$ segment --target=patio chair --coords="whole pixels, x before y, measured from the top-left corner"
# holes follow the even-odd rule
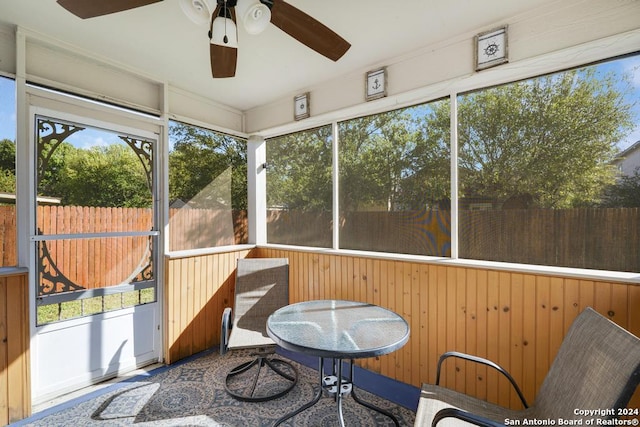
[[[586,308],[573,322],[532,405],[528,405],[522,393],[511,376],[499,366],[485,359],[456,352],[444,353],[438,361],[435,385],[423,384],[415,422],[415,426],[458,425],[468,423],[483,426],[527,425],[523,420],[536,421],[553,420],[557,426],[560,420],[581,420],[578,425],[587,425],[584,420],[597,418],[610,419],[619,417],[618,409],[625,409],[640,381],[640,339],[599,314],[591,308]],[[509,409],[439,386],[440,370],[443,361],[452,357],[484,364],[501,372],[512,384],[523,405],[523,410]],[[586,414],[581,410],[609,410],[596,413]]]
[[[258,258],[254,259],[238,259],[237,264],[235,287],[235,301],[233,309],[228,306],[223,313],[221,327],[221,341],[220,352],[224,355],[231,349],[257,349],[251,353],[253,359],[237,366],[228,373],[225,380],[225,388],[230,395],[240,400],[257,402],[274,399],[282,396],[292,389],[297,382],[297,369],[289,362],[274,356],[276,344],[266,333],[266,324],[268,316],[276,310],[289,304],[288,281],[289,275],[288,260],[279,258]]]

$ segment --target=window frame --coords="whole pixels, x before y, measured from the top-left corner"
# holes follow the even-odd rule
[[[256,245],[250,243],[218,246],[213,246],[200,248],[173,250],[170,247],[169,236],[171,224],[170,225],[169,174],[169,152],[170,144],[169,129],[173,121],[188,126],[197,127],[204,130],[244,140],[247,147],[247,170],[249,170],[249,136],[243,133],[204,123],[194,119],[176,115],[171,115],[166,122],[166,144],[164,144],[165,151],[163,153],[163,185],[161,193],[162,197],[166,202],[162,205],[165,221],[163,232],[165,235],[163,256],[168,259],[178,259],[178,258],[213,254],[253,248]],[[249,239],[249,243],[252,238],[250,227],[248,227]],[[249,206],[247,209],[247,218],[250,214]],[[250,194],[247,195],[248,202],[250,205]],[[247,193],[250,185],[248,181],[247,183]],[[251,180],[248,175],[247,181]]]
[[[335,235],[333,248],[320,248],[266,243],[260,246],[279,248],[288,248],[308,252],[323,252],[397,260],[405,260],[443,263],[467,267],[486,268],[512,272],[555,275],[560,274],[574,278],[640,283],[640,272],[627,272],[504,262],[459,258],[459,207],[458,186],[459,188],[457,118],[458,96],[467,93],[524,80],[614,60],[628,56],[640,56],[640,51],[630,46],[629,41],[612,46],[611,39],[618,39],[621,35],[585,44],[589,47],[575,47],[566,49],[546,55],[542,58],[521,61],[525,64],[508,64],[483,73],[479,73],[451,82],[445,82],[415,91],[403,97],[404,103],[393,97],[384,99],[375,107],[366,106],[351,111],[350,115],[341,115],[337,111],[309,120],[304,127],[299,122],[288,126],[283,126],[264,131],[265,138],[270,139],[303,131],[332,123],[334,145],[339,144],[340,136],[337,130],[338,122],[371,114],[383,113],[391,110],[429,102],[448,97],[450,101],[451,186],[451,257],[410,255],[357,250],[339,249],[339,235]],[[335,163],[333,168],[334,178],[334,220],[339,209],[337,205],[339,196],[337,177],[339,173],[339,164]],[[565,61],[570,51],[571,64]],[[334,149],[334,161],[337,161],[336,147]],[[339,233],[334,228],[334,235]],[[526,64],[532,65],[529,69]]]
[[[29,132],[22,151],[18,153],[18,164],[24,176],[18,178],[18,195],[22,200],[18,210],[22,226],[27,229],[29,240],[26,250],[28,258],[28,271],[32,272],[29,277],[30,299],[30,306],[34,308],[32,317],[35,326],[42,327],[57,321],[38,324],[36,308],[41,306],[143,290],[149,288],[155,288],[152,304],[161,301],[161,283],[163,283],[162,238],[160,231],[162,220],[161,192],[162,124],[158,118],[126,109],[113,107],[72,95],[68,95],[34,85],[27,85],[25,91],[29,100],[27,120]],[[153,152],[152,173],[154,177],[152,184],[153,229],[148,231],[113,232],[76,234],[42,235],[37,234],[36,212],[37,206],[35,195],[37,194],[35,137],[37,139],[36,122],[39,117],[52,118],[61,122],[69,122],[104,130],[122,135],[153,141]],[[151,239],[153,278],[135,283],[115,285],[103,288],[87,289],[54,295],[38,296],[36,291],[38,284],[38,274],[36,246],[39,242],[53,241],[70,238],[85,239],[123,237],[147,237]],[[66,322],[76,317],[58,320]],[[87,315],[108,313],[106,311]]]

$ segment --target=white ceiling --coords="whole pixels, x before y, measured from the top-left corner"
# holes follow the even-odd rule
[[[311,50],[272,25],[259,35],[249,35],[239,23],[238,28],[239,45],[237,69],[235,78],[213,79],[210,71],[208,39],[208,25],[198,26],[183,13],[178,0],[169,0],[125,12],[84,20],[79,19],[58,5],[55,0],[0,0],[0,23],[16,25],[76,47],[101,59],[118,64],[187,91],[196,93],[242,111],[266,104],[334,78],[388,63],[395,58],[466,33],[472,34],[508,22],[509,18],[533,9],[550,5],[554,0],[346,0],[290,0],[286,1],[325,24],[352,44],[351,49],[335,63]],[[215,0],[207,0],[214,7]]]

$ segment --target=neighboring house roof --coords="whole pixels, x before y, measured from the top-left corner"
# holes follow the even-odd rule
[[[37,196],[37,202],[41,204],[60,204],[61,200],[60,198],[45,196]],[[14,204],[16,200],[16,195],[12,193],[8,193],[0,192],[0,203],[9,204]]]
[[[640,140],[635,143],[618,154],[613,162],[613,164],[617,166],[619,170],[622,175],[631,176],[640,168]]]

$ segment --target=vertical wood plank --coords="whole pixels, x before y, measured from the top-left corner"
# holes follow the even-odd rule
[[[326,296],[329,299],[337,299],[336,286],[337,288],[338,261],[338,257],[334,256],[330,256],[330,272],[329,295]]]
[[[544,377],[548,371],[550,364],[549,360],[550,356],[550,339],[549,335],[550,323],[549,311],[550,291],[550,278],[539,275],[536,279],[536,321],[535,325],[536,355],[536,361],[535,366],[536,374],[536,385],[535,389],[539,390]],[[539,374],[544,371],[544,375]]]
[[[343,255],[340,259],[341,268],[340,277],[340,284],[338,294],[338,299],[348,299],[348,257]]]
[[[466,341],[466,318],[465,314],[466,310],[466,273],[467,269],[461,268],[455,268],[455,299],[454,303],[455,309],[455,346],[453,349],[464,352]],[[466,371],[471,364],[467,362],[463,362],[461,371],[456,370],[456,389],[463,391],[466,389]]]
[[[7,352],[8,342],[3,339],[0,343],[0,425],[7,425],[9,422],[9,408],[8,395],[10,388],[8,374],[8,369],[9,362],[7,358]],[[7,310],[8,304],[7,295],[8,283],[7,285],[8,278],[4,277],[0,277],[0,339],[7,336]]]
[[[326,286],[327,282],[327,272],[328,268],[326,264],[325,266],[327,256],[321,253],[318,257],[318,276],[317,281],[318,291],[318,299],[327,299],[327,294],[328,286]]]
[[[563,311],[564,305],[564,279],[560,278],[550,278],[549,314],[549,320],[550,324],[549,337],[549,366],[550,366],[556,355],[564,337],[564,315]]]
[[[465,335],[464,352],[474,355],[478,355],[477,344],[477,338],[478,326],[477,315],[478,311],[477,296],[477,269],[468,269],[466,273],[466,291],[464,296],[465,300]],[[465,371],[465,393],[476,396],[477,382],[476,378],[477,364],[467,364]]]
[[[26,273],[12,276],[0,277],[0,336],[3,340],[0,344],[0,421],[5,424],[17,421],[30,415],[31,408],[29,332],[29,313],[27,279]]]
[[[28,299],[26,285],[20,277],[10,277],[6,282],[6,339],[8,344],[6,348],[7,368],[7,383],[12,388],[8,392],[8,416],[9,422],[17,421],[25,415],[24,407],[25,401],[24,389],[29,383],[25,370],[28,363],[28,324],[28,315],[25,315],[28,309],[27,303]],[[15,385],[17,390],[12,390]]]
[[[362,287],[360,258],[352,257],[352,270],[350,275],[350,279],[352,292],[350,299],[361,302],[363,301],[362,292]]]
[[[427,302],[428,306],[427,310],[428,320],[427,329],[428,333],[425,338],[427,340],[428,356],[428,368],[429,376],[425,378],[427,382],[435,383],[436,377],[436,368],[439,355],[439,350],[438,333],[439,329],[438,318],[438,267],[432,265],[428,267],[429,280],[428,283],[428,295]]]
[[[489,275],[487,270],[477,270],[477,335],[476,343],[477,355],[481,357],[487,357],[488,349],[487,338],[489,334],[488,327],[488,320],[489,304],[488,297]],[[487,368],[483,366],[476,366],[476,396],[481,399],[487,399]]]
[[[497,350],[498,354],[496,359],[498,364],[502,366],[507,370],[511,370],[511,331],[512,325],[511,286],[512,274],[507,272],[500,272],[498,275],[498,308],[497,312],[498,320],[498,346]],[[511,388],[505,379],[499,376],[498,383],[498,392],[497,401],[501,406],[509,407]]]
[[[435,318],[436,330],[435,334],[436,350],[438,357],[448,350],[448,338],[449,332],[447,326],[447,267],[440,266],[435,267],[435,287],[436,301]],[[453,378],[444,368],[441,372],[441,384],[450,387],[454,386]]]
[[[205,350],[206,319],[204,311],[206,304],[204,301],[204,293],[206,289],[206,285],[202,279],[202,270],[205,265],[206,258],[202,257],[194,257],[193,288],[193,313],[192,317],[193,321],[191,322],[193,331],[193,351],[197,352]]]
[[[421,332],[421,313],[420,309],[421,305],[422,291],[421,280],[422,282],[421,266],[417,264],[411,265],[412,271],[410,286],[410,290],[408,294],[408,300],[411,305],[409,309],[410,317],[410,325],[411,331],[416,331],[416,336],[410,336],[410,340],[407,346],[411,346],[410,350],[412,358],[410,372],[410,378],[407,382],[410,384],[420,383],[421,360],[420,330]]]
[[[537,311],[536,296],[536,277],[532,275],[524,275],[523,280],[522,298],[524,303],[522,308],[523,316],[522,334],[523,362],[524,369],[521,384],[522,390],[528,402],[533,402],[533,399],[537,392],[536,361],[537,348],[536,343],[536,315]]]
[[[574,279],[565,279],[563,309],[564,312],[563,335],[567,332],[571,324],[580,312],[580,304],[579,300],[580,296],[580,290],[579,281]]]
[[[405,263],[404,268],[401,298],[401,308],[398,312],[409,324],[411,328],[412,322],[412,303],[411,298],[414,272],[413,271],[413,266],[409,263]],[[404,382],[411,383],[412,361],[412,344],[410,339],[409,343],[402,348],[402,353],[403,357],[400,362],[402,364],[400,368],[403,374],[402,377]]]
[[[499,309],[500,305],[499,296],[499,274],[495,271],[488,271],[487,294],[487,352],[486,357],[490,360],[497,361],[499,357],[499,330],[500,326]],[[486,373],[487,400],[494,403],[498,403],[498,395],[499,389],[497,371],[488,369]]]
[[[510,275],[511,283],[507,285],[511,287],[510,318],[510,328],[511,326],[509,341],[510,352],[509,359],[509,371],[518,384],[522,384],[524,368],[523,359],[523,329],[524,317],[523,308],[524,304],[523,297],[524,290],[523,275],[514,273]],[[509,386],[510,400],[509,407],[517,407],[519,399],[516,393]]]
[[[627,305],[628,297],[628,286],[619,284],[611,284],[611,299],[610,308],[608,312],[609,318],[622,327],[626,329],[629,329],[628,318],[629,305]],[[637,311],[640,307],[636,307]]]
[[[403,309],[403,299],[405,272],[406,263],[396,261],[394,262],[395,278],[395,287],[394,304],[391,309],[397,313],[402,313]],[[406,352],[406,346],[399,350],[390,354],[394,362],[394,367],[395,377],[404,380],[404,372],[402,367]]]
[[[379,301],[379,305],[388,308],[388,297],[386,293],[389,287],[390,282],[393,280],[393,275],[392,270],[390,273],[390,262],[385,260],[379,261],[380,267],[380,278]],[[380,361],[380,372],[384,375],[389,375],[389,358],[385,356],[381,356]]]
[[[419,377],[417,381],[418,384],[425,382],[430,378],[429,371],[429,367],[431,362],[430,355],[430,346],[428,338],[429,336],[429,266],[422,264],[419,267],[419,284],[420,289],[419,302],[419,329],[417,332],[412,330],[412,338],[418,342],[419,348]],[[415,337],[416,332],[419,336]]]

